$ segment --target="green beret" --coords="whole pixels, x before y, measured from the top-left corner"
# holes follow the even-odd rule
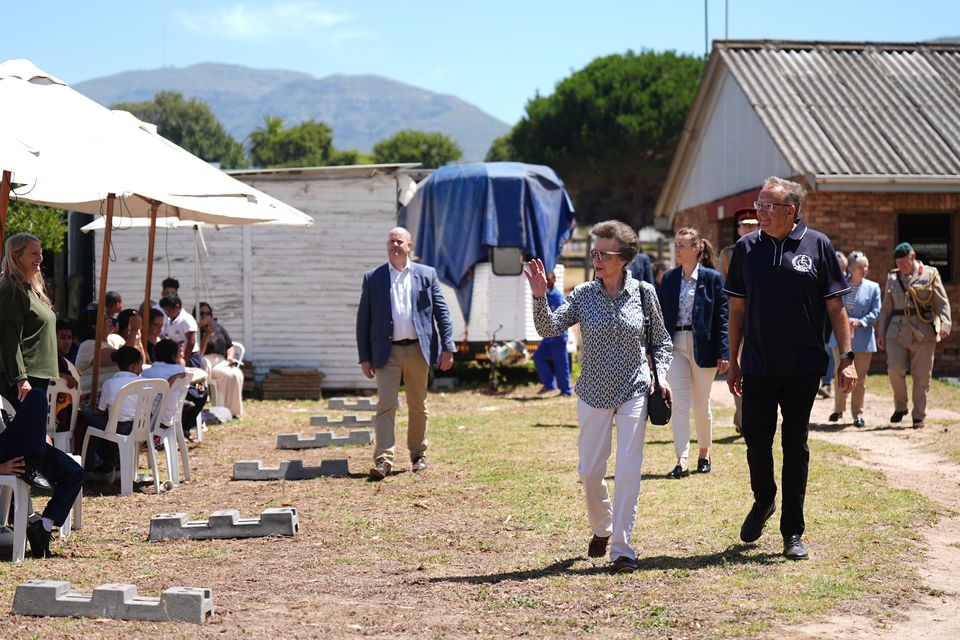
[[[914,251],[914,250],[911,244],[907,242],[900,242],[894,249],[894,259],[904,257],[908,255]]]

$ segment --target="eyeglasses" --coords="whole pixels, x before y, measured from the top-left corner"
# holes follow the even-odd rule
[[[789,203],[781,203],[763,202],[755,201],[754,204],[754,209],[758,212],[772,212],[774,208],[778,206],[783,207],[789,207],[793,205]]]
[[[622,255],[622,252],[613,252],[607,251],[591,250],[590,254],[591,260],[599,260],[605,262],[610,260],[613,256],[618,255]]]
[[[201,311],[199,315],[202,317],[212,317],[212,312],[209,312]]]

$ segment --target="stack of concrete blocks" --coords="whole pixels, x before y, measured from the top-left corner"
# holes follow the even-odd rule
[[[261,537],[273,535],[293,536],[299,531],[299,520],[296,508],[270,508],[263,511],[259,518],[241,518],[238,510],[222,510],[214,512],[208,520],[190,521],[186,513],[176,513],[160,514],[151,518],[149,540],[154,542],[165,539],[216,539]]]
[[[264,468],[261,461],[235,461],[233,480],[276,480],[280,479],[293,480],[300,480],[313,479],[324,476],[343,477],[349,475],[348,462],[345,458],[340,460],[324,460],[319,467],[304,467],[302,460],[290,460],[281,462],[278,467],[270,468]]]
[[[348,414],[339,419],[330,418],[329,416],[312,416],[310,422],[310,426],[371,426],[375,423],[373,417],[362,418],[356,415]]]
[[[12,611],[19,615],[69,617],[73,616],[146,621],[180,621],[201,624],[212,616],[213,608],[212,590],[208,588],[172,587],[164,591],[160,598],[140,597],[136,586],[127,584],[105,584],[95,588],[92,595],[87,595],[71,592],[69,581],[33,580],[17,586]]]
[[[363,445],[372,443],[372,433],[368,430],[353,430],[346,436],[335,436],[333,432],[319,432],[312,436],[303,436],[299,434],[278,434],[276,449],[300,449],[319,448],[332,446]]]
[[[377,402],[371,398],[361,398],[355,401],[349,399],[344,397],[333,397],[328,402],[328,409],[335,410],[377,411]]]

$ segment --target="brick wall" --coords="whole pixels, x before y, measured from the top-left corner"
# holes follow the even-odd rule
[[[819,192],[808,194],[802,216],[808,225],[828,235],[837,249],[846,253],[855,250],[862,250],[871,261],[869,277],[884,286],[887,271],[895,267],[891,251],[896,243],[897,219],[900,214],[919,213],[954,213],[952,247],[954,262],[954,273],[950,274],[952,282],[945,285],[951,307],[953,330],[947,339],[938,344],[934,370],[935,375],[960,375],[960,272],[960,193]],[[708,222],[708,204],[678,212],[674,219],[674,229],[689,225],[696,228],[718,248],[730,243],[733,221]],[[882,354],[874,357],[872,370],[885,371],[886,359]]]

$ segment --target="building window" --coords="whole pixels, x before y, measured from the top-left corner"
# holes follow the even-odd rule
[[[951,216],[947,214],[900,214],[898,218],[898,233],[897,242],[909,242],[914,248],[918,259],[924,263],[936,267],[942,280],[951,283],[953,274],[953,236],[951,226]]]

